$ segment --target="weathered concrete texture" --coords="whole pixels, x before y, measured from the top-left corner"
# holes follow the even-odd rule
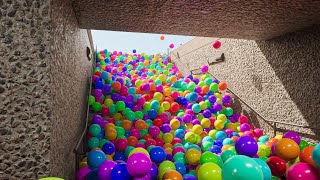
[[[68,1],[33,0],[19,1],[6,0],[0,2],[0,176],[0,180],[11,179],[34,179],[51,175],[63,177],[70,179],[74,171],[74,158],[72,152],[77,137],[82,128],[81,124],[85,100],[88,72],[91,68],[91,64],[88,60],[86,54],[86,47],[90,46],[86,30],[79,30],[71,5]]]
[[[74,0],[79,23],[82,28],[135,32],[160,33],[211,37],[214,36],[219,37],[248,39],[269,39],[278,36],[287,32],[291,32],[316,23],[320,23],[320,1],[305,0],[287,1],[278,1],[270,0],[264,1],[258,0],[236,1],[226,1],[216,0],[206,1],[202,0],[192,1],[185,0],[181,1],[175,1],[171,0],[167,1],[162,0],[158,1],[139,1],[135,0],[127,1],[117,1],[115,0],[104,2],[97,0]]]
[[[49,127],[51,118],[50,99],[51,94],[49,70],[50,50],[51,29],[49,13],[50,9],[50,0],[36,1],[16,1],[6,0],[0,2],[0,179],[35,179],[35,174],[42,175],[49,174],[50,153],[50,131]]]
[[[50,174],[56,176],[68,179],[74,179],[75,171],[75,158],[73,150],[84,128],[86,103],[86,99],[89,83],[88,77],[91,72],[92,61],[87,60],[86,47],[90,47],[90,43],[88,37],[87,30],[80,30],[70,1],[62,0],[52,1],[52,23],[53,27],[52,36],[52,50],[53,56],[50,62],[50,66],[52,86],[52,111],[51,150]]]
[[[320,68],[319,56],[320,48],[320,26],[314,26],[304,30],[284,35],[278,38],[267,41],[237,40],[235,39],[220,39],[222,45],[220,49],[213,49],[210,43],[218,38],[211,38],[197,37],[172,52],[172,57],[184,74],[187,74],[189,70],[199,68],[209,60],[211,61],[225,52],[226,61],[214,65],[210,67],[210,71],[219,79],[228,83],[229,87],[252,107],[269,120],[288,122],[315,127],[320,127],[318,119],[320,115],[320,107],[319,98],[320,86],[319,82]],[[320,132],[291,127],[292,126],[281,126],[281,129],[298,131],[304,136],[319,141]],[[263,125],[263,122],[257,118],[262,127],[268,127],[269,131],[273,128],[269,126]],[[183,65],[176,57],[178,52],[180,59],[186,66]],[[248,114],[253,113],[248,110],[246,110]]]

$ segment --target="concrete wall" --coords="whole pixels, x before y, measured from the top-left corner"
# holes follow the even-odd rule
[[[220,49],[213,49],[210,44],[218,38],[210,38],[198,37],[193,39],[172,52],[172,58],[177,64],[184,74],[188,74],[190,69],[198,68],[205,64],[208,60],[212,61],[224,52],[226,60],[210,67],[210,71],[219,79],[227,82],[230,88],[242,98],[248,102],[250,106],[263,115],[268,120],[272,120],[295,123],[302,125],[309,125],[315,127],[320,127],[319,119],[320,115],[320,101],[319,97],[320,91],[319,77],[320,73],[320,26],[314,26],[303,30],[289,34],[267,41],[260,41],[229,39],[220,39],[222,45]],[[292,126],[281,126],[281,129],[292,129],[299,132],[304,136],[319,142],[320,132],[291,127]],[[250,116],[256,126],[260,126],[271,134],[272,128],[264,123],[244,106],[240,106],[240,110],[244,109]],[[178,52],[180,59],[185,65],[182,64],[176,57]],[[236,103],[239,104],[238,99]]]
[[[86,58],[86,47],[90,46],[87,31],[79,29],[71,5],[69,1],[34,0],[18,1],[6,0],[0,2],[0,179],[32,179],[52,175],[71,179],[74,169],[72,149],[75,145],[83,120],[83,111],[87,86],[87,77],[92,65]]]

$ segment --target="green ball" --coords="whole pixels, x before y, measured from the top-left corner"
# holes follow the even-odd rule
[[[212,83],[211,85],[210,83],[209,89],[214,92],[217,92],[219,88],[218,84],[216,83]]]
[[[140,134],[141,136],[139,137],[143,138],[147,133],[148,135],[148,130],[144,129],[142,129],[141,131],[140,129]]]
[[[206,78],[204,81],[206,85],[210,86],[211,85],[213,81],[212,78]]]
[[[94,102],[92,105],[93,110],[96,112],[100,111],[102,109],[102,105],[98,102]]]
[[[205,82],[201,81],[198,83],[198,86],[203,87],[205,84]]]
[[[180,162],[184,164],[185,166],[186,164],[185,154],[181,152],[177,152],[179,153],[176,153],[173,157],[174,162]]]
[[[126,106],[124,102],[123,101],[119,101],[116,103],[116,107],[117,111],[123,111],[124,110]]]
[[[89,105],[92,105],[95,101],[95,97],[91,95],[90,94],[89,101]]]
[[[132,150],[135,149],[133,146],[129,146],[126,148],[124,153],[127,158],[128,158],[129,155]]]
[[[124,128],[120,127],[117,126],[115,129],[117,133],[117,135],[118,137],[123,136],[124,136],[125,132]]]
[[[115,104],[112,104],[109,108],[109,113],[112,115],[116,114],[117,112]]]
[[[230,158],[236,155],[236,153],[235,153],[231,150],[226,150],[222,152],[221,157],[223,162],[224,162]]]
[[[212,145],[213,147],[213,143],[209,141],[206,141],[202,143],[202,151],[204,152],[209,150]]]
[[[135,117],[139,119],[142,119],[143,117],[143,113],[140,111],[136,111],[135,113]]]
[[[260,137],[259,137],[258,141],[262,143],[264,143],[268,141],[269,139],[269,137],[265,135],[264,135]]]
[[[132,121],[136,118],[136,114],[132,111],[128,112],[128,114],[126,116],[127,119],[131,121]]]
[[[226,116],[232,116],[233,114],[233,109],[229,107],[227,107],[224,112]]]
[[[95,137],[93,137],[88,140],[88,145],[89,149],[91,149],[95,148],[99,146],[99,139]]]
[[[266,145],[262,144],[264,145],[259,145],[258,148],[258,152],[257,153],[259,157],[266,156],[264,157],[269,157],[269,156],[271,152],[270,148]]]
[[[97,124],[92,124],[89,128],[89,132],[92,136],[96,136],[100,134],[101,130],[101,127]]]
[[[241,155],[237,155],[230,158],[226,161],[225,162],[222,169],[222,176],[224,180],[244,179],[253,179],[262,180],[264,177],[262,170],[259,166],[259,165],[256,161],[249,157]]]
[[[201,165],[198,171],[198,177],[197,175],[198,180],[204,180],[213,179],[222,180],[221,172],[221,168],[216,164],[210,162],[208,163]]]
[[[230,150],[234,152],[236,155],[237,153],[235,147],[236,146],[232,146],[227,149]]]
[[[307,141],[303,140],[301,140],[299,146],[300,150],[303,150],[304,148],[309,146],[309,143]]]
[[[187,87],[187,89],[191,92],[193,92],[194,91],[196,86],[194,82],[190,82]]]
[[[139,142],[143,144],[147,143],[146,142],[146,140],[145,139],[141,139],[137,142]]]
[[[262,160],[265,162],[267,161],[268,157],[262,156],[258,158]]]
[[[218,158],[216,157],[219,157],[215,154],[211,152],[207,151],[208,152],[204,152],[200,157],[200,164],[202,165],[206,163],[210,163],[209,162],[211,163],[218,164]]]

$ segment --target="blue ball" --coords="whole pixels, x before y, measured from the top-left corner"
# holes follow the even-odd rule
[[[103,80],[107,80],[109,77],[108,73],[104,71],[103,71],[100,76]]]
[[[102,148],[102,151],[106,154],[110,155],[114,153],[115,151],[115,146],[112,142],[108,142],[104,144]]]
[[[166,153],[163,148],[159,146],[157,146],[153,147],[150,151],[150,157],[152,161],[152,162],[156,163],[160,163],[164,161],[166,158]]]
[[[175,168],[176,166],[176,171],[177,171],[182,175],[184,175],[186,173],[186,169],[185,165],[181,162],[174,162]]]
[[[209,151],[213,153],[217,153],[215,154],[221,153],[221,147],[217,145],[214,145],[210,147]]]
[[[130,180],[130,174],[129,174],[127,169],[126,167],[126,163],[120,163],[115,166],[114,167],[111,172],[111,179],[126,180]]]
[[[214,146],[215,145],[222,147],[223,146],[223,142],[220,140],[215,140],[214,142]]]
[[[177,129],[174,133],[175,137],[180,138],[178,139],[183,139],[185,134],[184,135],[184,130],[182,129]]]
[[[104,152],[100,150],[95,150],[91,151],[88,155],[87,160],[89,167],[98,168],[101,164],[102,163],[107,160],[107,159]]]
[[[95,88],[98,89],[103,89],[104,85],[102,81],[98,81],[96,82],[95,83]]]
[[[122,152],[118,152],[114,155],[113,160],[115,161],[119,160],[126,161],[126,157],[125,156]]]
[[[148,114],[149,118],[153,119],[157,117],[158,114],[156,110],[152,109],[148,111]]]
[[[216,139],[219,140],[223,141],[226,137],[227,139],[227,136],[225,132],[223,131],[218,131],[216,134]]]
[[[198,100],[198,94],[194,92],[193,92],[192,93],[191,92],[189,97],[190,101],[195,102]]]
[[[131,52],[136,53],[136,50],[135,49]]]

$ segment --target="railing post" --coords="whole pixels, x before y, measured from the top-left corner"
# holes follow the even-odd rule
[[[274,138],[276,135],[276,131],[277,133],[276,127],[277,129],[276,124],[276,122],[273,123],[274,134]]]

